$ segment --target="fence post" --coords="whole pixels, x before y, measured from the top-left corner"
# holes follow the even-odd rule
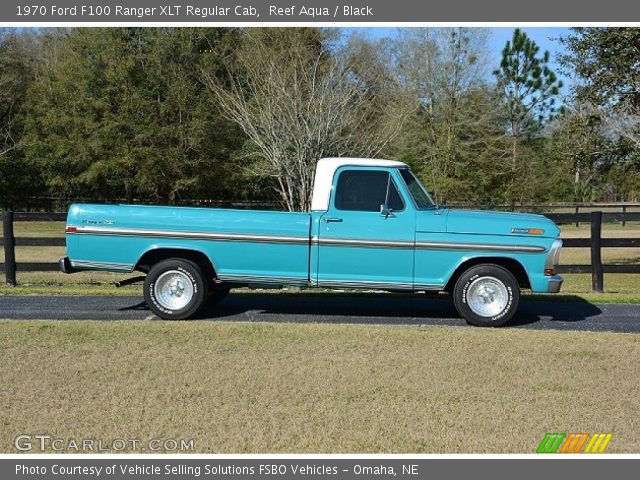
[[[601,236],[603,212],[601,211],[595,211],[591,213],[591,256],[592,278],[592,291],[598,293],[603,293],[603,268],[601,254],[601,248],[602,240]]]
[[[627,207],[628,206],[624,205],[622,207],[621,226],[626,226],[626,211]]]
[[[579,214],[579,205],[576,204],[575,207],[575,211],[576,217]],[[576,221],[575,226],[578,227],[579,227],[580,221],[576,218]]]
[[[15,240],[13,228],[13,211],[5,211],[3,214],[3,233],[5,273],[6,281],[7,285],[12,286],[16,286],[16,273],[15,250]]]

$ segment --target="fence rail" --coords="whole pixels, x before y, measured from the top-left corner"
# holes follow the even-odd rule
[[[546,214],[550,218],[559,223],[585,222],[591,224],[591,234],[589,238],[571,238],[563,239],[564,247],[569,248],[591,248],[591,263],[587,265],[562,265],[557,268],[560,273],[591,273],[593,291],[601,293],[604,289],[604,273],[627,273],[640,274],[640,264],[602,264],[601,248],[640,248],[640,238],[601,238],[602,221],[618,221],[622,223],[626,221],[640,221],[640,212],[628,212],[604,213],[600,211],[587,213],[570,213]],[[6,281],[7,285],[16,285],[16,271],[33,272],[58,271],[59,267],[57,263],[16,263],[15,247],[65,247],[65,239],[58,237],[29,237],[15,238],[13,226],[15,221],[23,222],[28,221],[63,221],[67,218],[65,213],[14,213],[9,211],[3,213],[3,236],[0,240],[0,247],[4,248],[5,262],[0,264],[0,270],[5,272]]]
[[[560,224],[575,223],[578,227],[580,223],[589,223],[591,220],[591,213],[595,212],[590,212],[588,213],[546,213],[545,216]],[[625,226],[627,221],[640,221],[640,212],[600,212],[603,216],[603,221],[608,222],[618,222],[623,226]]]

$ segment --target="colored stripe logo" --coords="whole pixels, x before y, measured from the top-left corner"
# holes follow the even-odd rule
[[[592,434],[586,433],[546,433],[537,448],[535,453],[560,453],[564,454],[579,453],[604,453],[613,435],[612,433],[596,433]]]
[[[585,453],[603,453],[608,445],[612,437],[611,433],[606,434],[603,433],[599,434],[594,434],[587,445],[585,449]]]

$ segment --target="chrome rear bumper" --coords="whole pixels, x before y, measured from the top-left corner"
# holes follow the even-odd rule
[[[78,272],[79,270],[73,267],[68,256],[67,258],[66,256],[59,259],[59,267],[61,272],[66,274],[70,274]]]

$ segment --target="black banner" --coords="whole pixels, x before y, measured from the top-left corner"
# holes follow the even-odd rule
[[[579,478],[583,480],[607,478],[634,478],[640,466],[640,459],[567,458],[481,459],[406,458],[402,459],[330,459],[296,457],[292,458],[275,458],[253,459],[242,458],[224,459],[209,458],[149,459],[128,457],[103,459],[14,459],[0,459],[0,476],[3,480],[70,479],[98,479],[121,480],[146,479],[190,479],[207,478],[243,480],[269,478],[280,480],[300,479],[318,479],[353,480],[361,478],[386,480],[491,478],[495,480],[509,479]]]
[[[612,0],[608,2],[539,0],[534,4],[504,0],[460,0],[453,2],[402,0],[397,1],[379,0],[350,0],[342,1],[318,0],[303,2],[276,0],[259,1],[243,0],[187,0],[183,2],[174,0],[64,0],[41,2],[27,2],[23,0],[6,0],[0,3],[0,23],[33,23],[53,22],[76,23],[96,23],[100,22],[137,23],[143,22],[156,23],[196,22],[235,23],[320,23],[324,24],[341,23],[386,22],[390,23],[413,22],[618,22],[628,23],[640,21],[640,3],[626,0]]]

